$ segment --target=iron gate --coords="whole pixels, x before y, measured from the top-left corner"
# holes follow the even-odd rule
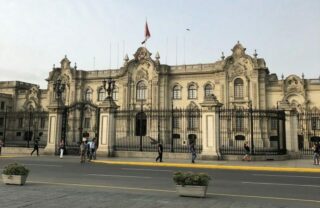
[[[312,155],[313,153],[312,147],[314,143],[319,143],[320,141],[320,112],[300,112],[302,113],[298,113],[298,148],[301,153],[305,155]]]
[[[63,112],[62,121],[62,128],[61,139],[64,140],[67,154],[79,154],[79,144],[83,137],[94,138],[98,139],[99,138],[98,134],[99,130],[99,121],[100,109],[95,105],[90,102],[78,102],[71,105],[65,107]],[[98,140],[96,144],[99,144]],[[55,149],[58,150],[58,148]]]
[[[201,117],[201,111],[193,109],[156,110],[118,110],[115,115],[116,125],[116,135],[115,150],[122,151],[146,151],[153,152],[157,151],[157,143],[161,142],[163,145],[164,152],[189,152],[189,147],[190,143],[195,143],[196,151],[200,153],[202,150]]]
[[[222,155],[238,155],[246,153],[243,146],[246,140],[249,144],[252,154],[261,155],[273,155],[286,154],[285,129],[285,112],[278,110],[267,110],[245,109],[220,109],[219,114],[220,126],[219,149]]]

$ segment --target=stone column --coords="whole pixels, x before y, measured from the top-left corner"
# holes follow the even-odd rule
[[[220,155],[219,150],[219,124],[220,126],[219,117],[219,110],[222,105],[213,94],[212,97],[208,98],[204,102],[200,104],[202,107],[202,148],[201,159],[206,160],[211,160],[218,159],[219,155]]]
[[[52,155],[54,154],[58,144],[58,140],[60,140],[62,128],[62,124],[63,104],[61,101],[55,101],[54,103],[49,106],[48,107],[49,112],[48,121],[48,131],[47,144],[45,148],[44,149],[44,154]]]
[[[98,144],[97,155],[100,156],[106,156],[110,157],[114,156],[114,151],[116,131],[116,125],[115,114],[116,110],[118,107],[110,96],[110,98],[107,97],[101,104],[99,107],[100,107],[100,118],[99,135]]]
[[[280,102],[279,109],[285,110],[285,128],[286,140],[286,144],[287,154],[292,156],[293,157],[297,156],[299,152],[298,147],[298,124],[297,111],[294,109],[292,109],[287,101],[282,101],[284,102]]]

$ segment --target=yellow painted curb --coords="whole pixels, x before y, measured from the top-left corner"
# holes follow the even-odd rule
[[[187,168],[208,169],[215,169],[232,170],[236,170],[257,171],[265,171],[286,172],[297,172],[320,173],[320,168],[305,168],[283,167],[277,167],[255,166],[235,166],[225,165],[203,164],[197,164],[175,163],[165,163],[143,162],[136,162],[124,161],[120,161],[94,160],[93,163],[109,164],[114,165],[126,165],[143,166],[164,167],[172,167]]]
[[[22,157],[26,157],[26,155],[1,155],[0,158],[11,158]]]

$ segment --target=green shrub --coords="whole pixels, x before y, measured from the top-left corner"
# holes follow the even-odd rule
[[[173,176],[173,178],[174,182],[178,185],[183,185],[181,186],[187,185],[206,186],[210,183],[209,182],[211,179],[209,175],[204,173],[200,173],[184,172],[175,172]]]
[[[2,173],[6,175],[28,175],[29,171],[29,170],[22,165],[20,165],[16,163],[12,163],[5,167]]]

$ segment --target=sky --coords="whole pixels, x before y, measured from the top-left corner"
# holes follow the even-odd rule
[[[60,62],[66,54],[73,66],[76,61],[79,70],[102,70],[121,67],[123,63],[123,58],[126,53],[131,60],[135,52],[140,46],[144,38],[144,27],[147,20],[151,36],[147,43],[148,50],[155,56],[157,51],[160,55],[160,63],[172,65],[211,63],[220,60],[222,51],[227,56],[231,55],[231,48],[239,41],[246,49],[247,54],[252,55],[256,49],[259,57],[264,58],[270,73],[276,73],[278,77],[304,73],[305,77],[316,79],[320,77],[320,61],[318,52],[320,48],[320,0],[314,0],[155,0],[22,0],[0,0],[0,81],[12,81],[16,80],[38,84],[43,89],[47,88],[46,79],[54,64],[60,67]]]

